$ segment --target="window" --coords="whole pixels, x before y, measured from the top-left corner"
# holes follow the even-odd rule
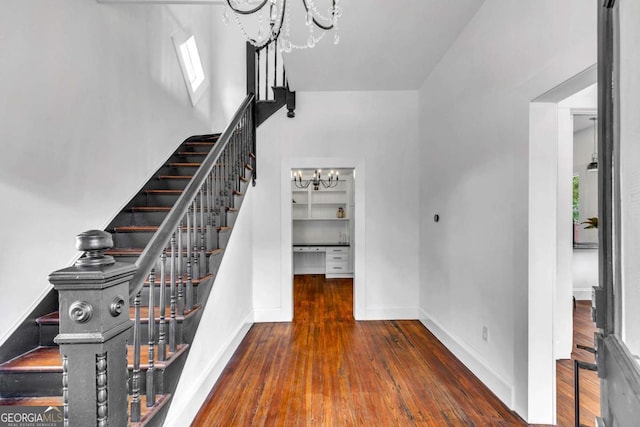
[[[207,87],[207,81],[197,47],[194,35],[188,35],[180,32],[173,35],[172,37],[185,82],[186,87],[190,97],[192,105],[195,106],[198,101],[205,91]]]

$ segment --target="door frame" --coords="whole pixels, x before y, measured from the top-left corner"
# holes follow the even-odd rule
[[[365,250],[366,246],[365,211],[365,162],[363,158],[358,159],[321,157],[290,158],[282,161],[281,170],[281,231],[282,253],[290,255],[282,257],[283,287],[283,300],[293,319],[293,262],[292,239],[292,221],[291,202],[292,198],[291,181],[291,170],[316,168],[325,169],[354,169],[354,186],[353,233],[351,247],[354,258],[353,269],[353,315],[356,320],[366,320],[366,289]]]
[[[600,385],[601,415],[598,419],[598,425],[615,427],[635,424],[640,417],[640,365],[622,340],[622,300],[624,296],[622,272],[624,257],[621,244],[622,226],[621,198],[625,196],[621,191],[621,163],[620,158],[621,144],[630,142],[620,140],[621,121],[620,86],[621,82],[620,33],[620,3],[615,0],[605,0],[598,10],[598,38],[599,86],[598,91],[599,113],[598,144],[599,238],[600,242],[599,263],[599,286],[594,288],[596,325],[600,330],[596,335],[597,362]],[[640,236],[634,235],[623,238],[636,239]]]

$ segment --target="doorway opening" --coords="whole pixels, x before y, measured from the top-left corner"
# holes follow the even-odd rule
[[[556,359],[571,359],[573,344],[573,309],[574,305],[573,258],[575,231],[573,200],[574,174],[574,153],[574,122],[579,122],[582,114],[594,114],[597,107],[595,84],[597,80],[597,67],[593,66],[537,98],[530,103],[529,186],[529,287],[528,387],[530,423],[556,423]],[[579,176],[580,184],[588,182],[588,176]],[[583,165],[590,163],[591,152]]]
[[[327,279],[349,279],[353,287],[355,250],[355,168],[327,168],[314,167],[291,169],[291,214],[292,270],[293,276],[320,275]],[[294,319],[295,317],[295,305],[298,303],[294,301]],[[300,276],[299,281],[304,281]]]

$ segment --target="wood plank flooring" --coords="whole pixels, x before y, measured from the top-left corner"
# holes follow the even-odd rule
[[[522,426],[526,424],[503,404],[418,321],[377,321],[355,322],[352,315],[352,281],[348,279],[326,279],[321,275],[295,276],[294,285],[294,321],[290,323],[271,323],[255,324],[248,333],[213,389],[192,426],[474,426]]]
[[[577,301],[576,308],[574,312],[574,333],[572,359],[568,360],[560,360],[556,362],[557,394],[557,420],[559,426],[574,426],[574,359],[594,364],[594,354],[576,347],[578,344],[594,348],[594,338],[595,326],[591,319],[591,301]],[[595,426],[595,417],[600,415],[600,405],[599,380],[596,372],[585,370],[580,370],[580,423],[585,426]]]

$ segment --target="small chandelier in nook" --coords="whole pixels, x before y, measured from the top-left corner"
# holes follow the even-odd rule
[[[334,44],[339,44],[338,21],[342,14],[342,10],[339,4],[339,0],[331,0],[331,6],[325,14],[321,13],[312,0],[288,0],[292,1],[301,1],[305,12],[305,23],[308,30],[308,35],[304,44],[297,44],[291,41],[291,12],[286,0],[226,0],[227,6],[224,11],[223,20],[228,23],[230,11],[245,37],[251,44],[257,47],[262,47],[274,41],[278,40],[278,47],[281,52],[290,52],[294,49],[300,49],[313,48],[325,35],[330,30],[334,30]],[[251,26],[247,21],[249,16],[255,17]],[[317,35],[314,29],[320,30]],[[320,0],[324,2],[329,0]]]
[[[590,172],[597,172],[598,170],[598,165],[597,142],[597,136],[596,138],[597,130],[597,118],[595,117],[591,117],[590,120],[592,120],[594,124],[594,150],[592,156],[592,160],[587,166],[587,171]]]
[[[298,188],[305,189],[312,185],[314,190],[318,191],[321,184],[324,188],[332,188],[337,186],[339,181],[339,171],[331,171],[328,175],[328,179],[321,179],[321,169],[315,170],[312,178],[306,180],[302,179],[302,171],[293,172],[293,181]]]

